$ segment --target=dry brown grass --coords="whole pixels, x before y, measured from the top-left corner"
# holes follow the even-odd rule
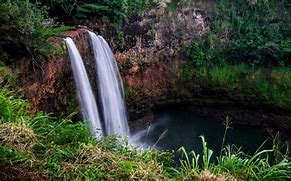
[[[153,161],[150,162],[145,164],[146,163],[140,163],[138,164],[138,168],[132,172],[129,178],[129,180],[137,180],[135,181],[142,180],[168,180],[170,179],[166,177],[162,168],[161,165],[159,165]]]
[[[32,129],[28,128],[27,126],[20,123],[8,123],[4,124],[1,124],[0,127],[0,145],[3,146],[7,146],[12,147],[19,150],[31,150],[33,146],[36,142],[36,137]]]
[[[47,180],[51,180],[46,173],[38,171],[39,170],[27,169],[22,167],[12,166],[9,166],[5,167],[1,167],[0,172],[0,180],[3,181],[38,181]]]
[[[237,181],[237,179],[231,175],[227,173],[225,173],[217,175],[208,170],[201,171],[199,174],[198,172],[193,170],[193,171],[186,174],[181,177],[173,179],[176,181],[180,180],[185,181]]]
[[[84,144],[79,149],[74,160],[69,162],[63,162],[62,164],[60,177],[65,178],[69,176],[72,176],[78,180],[78,171],[89,169],[98,170],[106,174],[106,180],[116,180],[116,175],[122,175],[122,178],[118,179],[133,180],[169,180],[165,176],[162,168],[159,164],[154,161],[151,161],[147,163],[137,160],[137,159],[124,156],[108,151],[103,150],[93,145],[89,144]],[[129,169],[126,168],[125,164],[133,165],[133,167]]]
[[[216,175],[207,170],[205,170],[201,172],[198,178],[199,181],[237,181],[237,179],[230,175],[225,173],[226,174]]]

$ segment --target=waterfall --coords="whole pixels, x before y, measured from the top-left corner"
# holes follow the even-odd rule
[[[71,64],[76,84],[79,103],[80,105],[83,118],[88,122],[90,129],[91,133],[98,139],[103,136],[100,120],[96,103],[90,83],[88,77],[83,61],[76,47],[76,46],[71,38],[66,38],[65,40],[67,45],[69,56],[71,60]]]
[[[124,93],[123,86],[115,59],[110,47],[104,39],[100,36],[98,36],[92,32],[88,32],[91,38],[96,68],[98,80],[98,85],[103,114],[106,130],[106,135],[115,135],[126,136],[129,134],[129,130],[127,120],[124,99]]]

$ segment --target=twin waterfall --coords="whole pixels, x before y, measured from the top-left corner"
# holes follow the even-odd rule
[[[129,135],[129,130],[127,121],[126,112],[124,101],[124,93],[123,86],[116,62],[112,52],[106,41],[100,36],[98,36],[92,32],[89,32],[91,40],[94,55],[98,88],[102,112],[100,112],[104,121],[103,125],[100,119],[96,102],[89,80],[83,61],[72,39],[67,37],[65,40],[67,45],[76,84],[79,102],[83,118],[88,122],[92,134],[98,139],[105,135],[114,135],[125,136]]]
[[[74,79],[75,79],[78,97],[82,115],[84,119],[88,122],[90,129],[91,133],[98,139],[103,135],[99,116],[97,107],[94,95],[91,87],[85,67],[82,59],[72,39],[70,38],[66,38],[65,40],[68,48],[68,52],[71,60],[71,64],[74,75]]]
[[[125,136],[128,134],[129,130],[127,123],[124,101],[124,95],[122,83],[116,62],[113,54],[109,46],[106,41],[102,37],[95,34],[89,31],[90,38],[91,37],[97,73],[98,81],[99,79],[98,85],[102,106],[103,114],[106,130],[106,135],[112,135],[117,134],[115,135]]]

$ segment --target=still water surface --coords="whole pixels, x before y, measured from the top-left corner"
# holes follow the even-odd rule
[[[155,118],[155,123],[148,128],[138,133],[134,137],[136,142],[145,147],[154,147],[163,150],[177,150],[183,145],[187,151],[193,150],[200,154],[202,150],[200,135],[204,136],[209,148],[213,150],[216,156],[220,153],[225,127],[224,125],[198,116],[190,111],[164,110],[156,113]],[[228,130],[225,142],[225,145],[234,144],[238,147],[241,147],[244,152],[252,154],[257,150],[268,137],[268,134],[256,128],[244,128],[234,129],[232,128]],[[268,143],[265,147],[267,147]]]

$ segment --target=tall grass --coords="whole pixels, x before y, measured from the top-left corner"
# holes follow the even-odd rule
[[[200,179],[204,180],[209,178],[209,173],[208,175],[202,174],[206,172],[212,173],[210,178],[215,178],[225,180],[271,180],[291,180],[291,164],[290,159],[288,153],[284,154],[281,153],[279,144],[277,136],[274,140],[273,148],[268,150],[263,150],[261,149],[265,143],[264,142],[253,155],[248,155],[246,154],[234,145],[224,145],[219,156],[216,157],[217,163],[211,162],[212,158],[213,151],[207,147],[207,143],[202,135],[200,137],[202,142],[202,146],[203,150],[201,155],[196,153],[192,151],[188,154],[183,146],[178,150],[182,153],[182,157],[180,160],[180,167],[176,171],[181,178],[188,178],[185,180],[196,179]],[[226,131],[227,133],[228,126],[226,126]],[[202,164],[199,164],[201,160],[202,157]]]
[[[23,117],[27,115],[27,113],[28,103],[26,102],[22,99],[20,99],[17,92],[9,90],[9,88],[8,87],[4,87],[0,89],[0,123],[7,122],[14,122],[21,121]]]
[[[218,164],[214,168],[216,172],[229,172],[234,176],[239,179],[248,180],[277,180],[284,179],[286,180],[291,179],[291,169],[290,171],[291,166],[290,159],[282,157],[279,162],[273,162],[270,158],[271,154],[277,151],[273,149],[269,150],[258,150],[254,155],[250,156],[245,154],[241,151],[233,146],[226,146],[223,153],[218,159]]]
[[[221,87],[232,88],[238,84],[241,80],[243,76],[251,71],[251,68],[244,64],[240,64],[238,65],[218,66],[211,67],[209,70],[210,78],[211,76],[211,81],[213,84]]]

